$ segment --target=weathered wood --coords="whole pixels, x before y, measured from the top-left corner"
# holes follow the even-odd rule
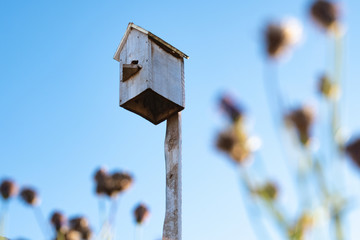
[[[185,106],[185,99],[184,76],[183,72],[184,68],[184,61],[183,57],[188,57],[164,41],[154,35],[143,29],[131,24],[127,30],[123,39],[116,53],[116,58],[120,63],[120,98],[119,100],[120,106],[141,116],[153,123],[158,124],[168,118],[175,113],[183,110]],[[157,101],[152,104],[143,104],[144,101],[148,103],[147,98]],[[132,65],[133,61],[142,66],[141,70]],[[150,109],[154,105],[158,107]],[[154,96],[149,96],[153,92]]]
[[[126,81],[127,80],[135,74],[142,68],[141,65],[137,64],[123,64],[123,76],[122,81]]]
[[[182,189],[181,178],[181,164],[182,160],[181,153],[181,112],[173,115],[167,119],[167,125],[165,141],[165,152],[166,174],[166,208],[164,224],[163,229],[163,240],[182,240],[181,233],[182,229],[181,214],[181,208],[182,198],[181,193]]]

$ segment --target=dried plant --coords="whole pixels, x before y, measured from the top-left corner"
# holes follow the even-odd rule
[[[302,240],[311,238],[311,233],[316,231],[319,224],[317,213],[318,209],[322,209],[329,218],[329,232],[339,240],[344,240],[346,236],[343,230],[344,220],[348,203],[348,197],[342,189],[332,185],[328,178],[334,165],[343,162],[344,152],[348,155],[357,167],[360,167],[360,139],[356,139],[345,144],[345,140],[339,131],[341,124],[339,99],[341,87],[341,34],[339,34],[340,18],[340,13],[338,5],[329,1],[319,0],[313,2],[309,10],[312,19],[326,31],[336,33],[327,37],[335,39],[333,75],[326,72],[317,80],[317,91],[322,95],[330,114],[331,129],[329,145],[323,144],[326,148],[321,150],[330,153],[328,158],[323,156],[313,150],[314,127],[323,127],[315,124],[315,111],[313,107],[302,105],[296,108],[287,105],[284,99],[277,76],[272,69],[264,74],[264,82],[270,108],[280,143],[287,150],[283,152],[285,160],[295,155],[295,164],[294,185],[299,203],[296,216],[289,214],[286,210],[286,206],[280,206],[279,195],[286,194],[279,191],[281,184],[270,179],[259,181],[257,177],[244,162],[252,158],[253,154],[247,143],[249,138],[244,128],[245,116],[244,112],[235,101],[224,95],[219,102],[227,118],[232,120],[227,125],[224,131],[218,132],[216,140],[216,148],[235,162],[240,177],[252,206],[248,209],[266,210],[279,228],[284,239]],[[263,35],[265,40],[263,43],[268,59],[279,59],[291,46],[291,29],[282,24],[272,22],[266,25]],[[253,219],[255,215],[249,212],[248,216],[257,239],[271,239],[260,219]],[[267,69],[273,68],[277,65],[266,61]],[[344,176],[330,176],[340,181]],[[262,159],[258,157],[254,160],[261,164]],[[281,132],[286,132],[284,138]],[[288,151],[295,152],[287,155]],[[236,148],[238,155],[234,154]],[[315,193],[310,192],[315,188]],[[320,129],[324,131],[329,129]]]
[[[134,213],[135,222],[138,224],[142,224],[146,221],[150,214],[150,213],[146,205],[142,204],[140,204],[135,208]]]
[[[323,28],[328,31],[332,31],[336,29],[339,23],[339,19],[340,15],[339,7],[333,2],[325,0],[317,0],[312,4],[310,9],[310,13],[313,19],[317,24]]]
[[[26,188],[21,189],[20,194],[21,199],[28,205],[31,206],[35,206],[39,201],[36,191],[33,189],[28,187],[24,187]]]
[[[10,180],[3,180],[0,186],[0,191],[1,195],[4,200],[8,200],[9,198],[13,197],[17,194],[18,190],[18,189],[14,181]]]

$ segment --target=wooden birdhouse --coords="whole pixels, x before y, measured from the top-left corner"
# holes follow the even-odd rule
[[[120,106],[141,116],[148,120],[154,124],[158,124],[167,119],[172,115],[183,110],[185,106],[184,71],[184,58],[188,59],[188,56],[165,41],[146,30],[130,22],[114,56],[114,59],[120,62]]]

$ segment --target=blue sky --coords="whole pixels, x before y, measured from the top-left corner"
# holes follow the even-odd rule
[[[164,149],[165,123],[156,126],[118,106],[119,65],[112,57],[130,21],[158,35],[191,57],[185,61],[186,107],[182,114],[183,124],[183,239],[229,240],[238,239],[255,239],[246,216],[235,169],[214,148],[215,133],[225,126],[225,121],[217,107],[217,98],[221,92],[231,92],[240,99],[247,110],[251,124],[251,132],[263,139],[262,153],[266,162],[268,176],[285,183],[282,191],[291,195],[280,200],[291,207],[292,194],[289,173],[283,161],[276,133],[272,127],[263,84],[264,57],[261,44],[261,30],[267,21],[292,16],[298,18],[304,25],[304,38],[289,60],[281,63],[279,69],[280,84],[292,105],[307,102],[322,107],[315,93],[316,77],[331,65],[328,52],[332,43],[312,25],[306,12],[309,1],[202,1],[76,1],[0,1],[0,178],[11,177],[20,185],[29,185],[37,187],[42,200],[42,209],[46,218],[54,208],[61,210],[69,216],[80,214],[88,216],[94,229],[98,229],[98,202],[93,192],[92,174],[97,167],[105,166],[110,170],[127,170],[135,175],[134,187],[121,197],[118,215],[118,239],[132,239],[134,230],[132,209],[140,201],[147,203],[151,210],[151,218],[144,230],[144,240],[154,240],[161,237],[165,198],[165,182]],[[360,2],[344,1],[345,19],[348,32],[345,38],[345,98],[343,111],[344,123],[350,132],[360,132],[358,96],[360,70],[358,64],[360,34],[358,28]],[[11,203],[6,234],[10,237],[24,236],[30,239],[43,239],[31,211],[16,200]],[[350,164],[346,171],[347,188],[357,196],[360,192],[359,176]],[[360,212],[356,209],[349,217],[349,237],[358,240],[359,230],[354,228]],[[326,115],[319,115],[319,123]]]

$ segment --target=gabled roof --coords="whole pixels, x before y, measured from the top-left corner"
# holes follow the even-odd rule
[[[130,32],[131,32],[133,28],[147,35],[151,39],[158,45],[166,51],[172,54],[174,54],[187,59],[190,57],[187,55],[171,45],[155,35],[148,31],[138,26],[131,22],[130,22],[124,35],[115,53],[113,58],[117,61],[120,61],[120,53],[125,44]]]

